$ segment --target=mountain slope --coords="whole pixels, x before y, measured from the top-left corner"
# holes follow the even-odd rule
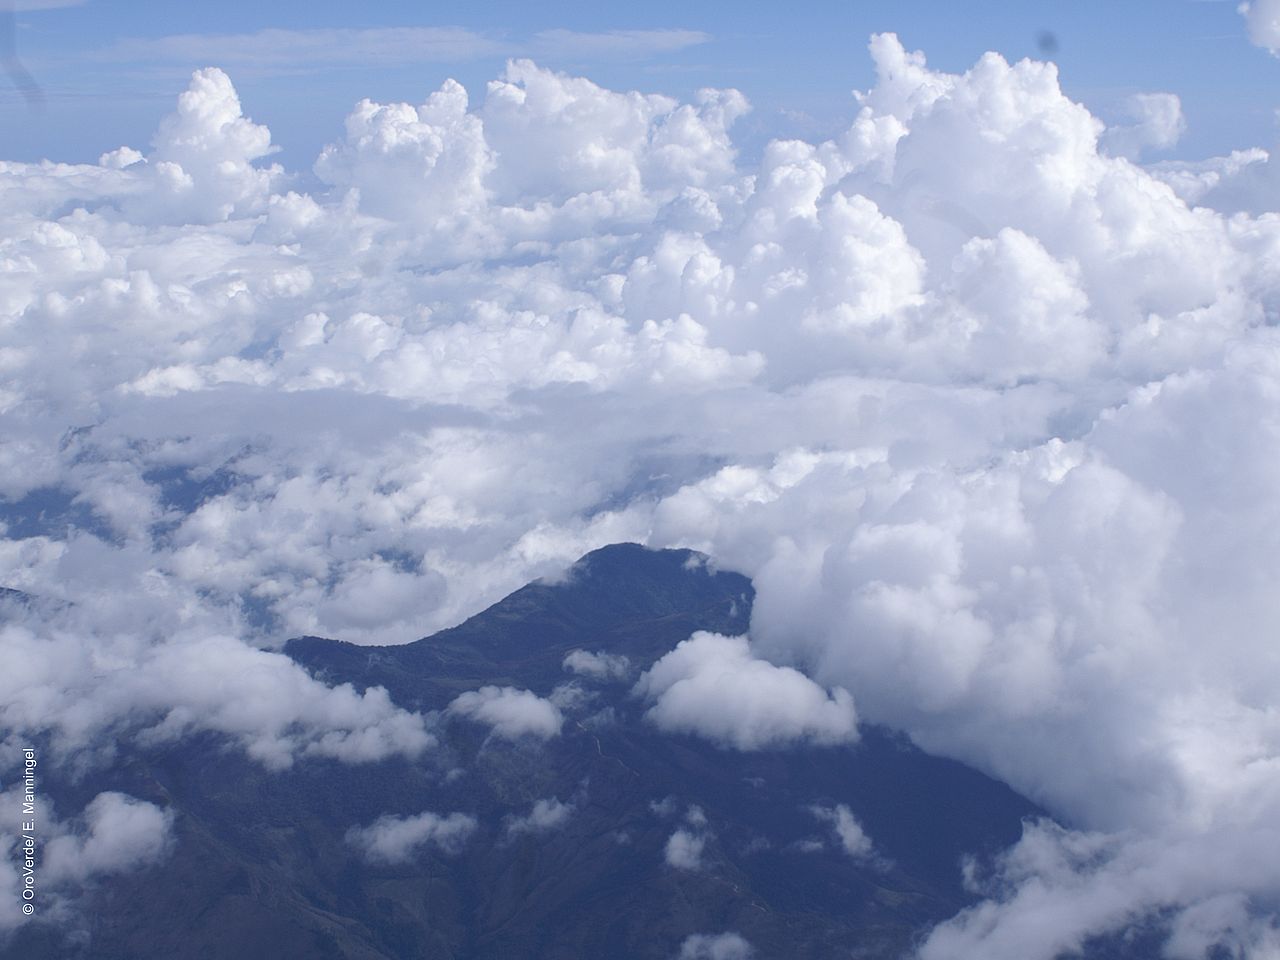
[[[713,570],[696,554],[619,545],[589,554],[558,583],[532,583],[459,626],[406,646],[370,648],[310,637],[290,642],[287,653],[326,681],[385,686],[401,706],[438,712],[460,693],[488,684],[516,686],[547,697],[559,686],[566,719],[560,734],[547,740],[497,738],[481,725],[443,713],[435,725],[440,744],[413,763],[398,759],[363,767],[310,759],[283,773],[268,773],[213,736],[126,755],[113,770],[78,782],[50,780],[50,788],[85,799],[104,789],[122,790],[177,811],[175,848],[160,866],[85,891],[89,912],[68,944],[39,927],[27,927],[4,955],[115,958],[559,958],[671,958],[690,934],[736,931],[764,958],[899,957],[924,930],[972,902],[960,881],[963,855],[992,853],[1014,841],[1034,806],[1002,785],[956,763],[926,756],[899,737],[868,727],[857,745],[742,753],[659,731],[643,719],[644,704],[629,696],[630,679],[694,631],[744,632],[753,593],[745,577]],[[425,844],[399,863],[373,862],[352,831],[387,815],[414,817],[425,812],[473,816],[476,828],[455,850]],[[565,687],[564,655],[577,648],[629,657],[629,681]],[[874,843],[872,855],[853,857],[840,846],[830,811],[846,806]],[[668,863],[667,846],[678,831],[701,851],[681,868]]]

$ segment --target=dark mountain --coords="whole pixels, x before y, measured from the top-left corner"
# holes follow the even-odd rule
[[[414,763],[399,759],[360,767],[311,758],[282,773],[267,772],[213,736],[126,754],[110,772],[74,782],[51,773],[45,784],[70,809],[104,789],[121,790],[175,810],[177,843],[163,864],[86,890],[80,924],[58,931],[31,924],[2,953],[9,957],[91,957],[95,960],[469,958],[488,960],[675,957],[690,934],[735,931],[752,944],[757,958],[900,957],[925,930],[973,901],[961,884],[961,857],[989,855],[1018,839],[1023,819],[1041,812],[1008,788],[957,763],[926,756],[899,736],[869,727],[855,746],[736,753],[692,737],[665,735],[646,723],[628,682],[585,685],[559,736],[546,741],[502,741],[474,722],[439,717],[439,745]],[[745,577],[712,569],[696,554],[619,545],[590,553],[559,582],[532,583],[459,626],[406,646],[373,648],[310,637],[290,642],[287,653],[324,681],[385,686],[399,705],[426,712],[440,710],[461,692],[490,684],[527,688],[545,697],[570,678],[561,663],[571,649],[605,651],[630,657],[635,675],[696,630],[745,632],[754,591]],[[383,815],[414,816],[423,812],[468,814],[479,824],[459,850],[422,846],[403,864],[370,863],[346,833]],[[812,810],[847,805],[874,841],[876,856],[856,860],[839,847],[832,827]],[[677,828],[703,840],[702,869],[683,870],[667,865],[663,850]],[[573,807],[565,820],[544,831],[512,829],[537,801],[552,798]]]

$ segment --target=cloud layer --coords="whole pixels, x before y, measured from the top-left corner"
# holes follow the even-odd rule
[[[1277,620],[1280,250],[1274,174],[1264,151],[1147,168],[1132,160],[1178,135],[1182,114],[1167,95],[1138,98],[1131,124],[1111,131],[1062,93],[1054,65],[984,56],[965,74],[944,74],[886,34],[871,40],[878,81],[852,104],[848,130],[830,142],[774,141],[750,170],[737,161],[731,127],[750,107],[736,91],[703,90],[692,102],[610,90],[517,59],[476,104],[449,82],[417,104],[361,102],[314,166],[325,188],[302,194],[220,69],[200,70],[148,147],[121,147],[94,165],[0,163],[0,581],[40,600],[6,612],[5,641],[24,668],[0,687],[8,755],[29,735],[96,763],[116,739],[219,730],[272,767],[319,755],[366,761],[430,748],[424,724],[376,690],[328,689],[269,650],[288,635],[328,634],[363,643],[412,641],[612,540],[695,547],[754,578],[758,596],[750,640],[695,636],[644,679],[655,722],[741,747],[853,736],[854,711],[1002,778],[1084,833],[1035,830],[990,869],[987,903],[934,933],[936,955],[1037,957],[1159,910],[1183,956],[1219,942],[1262,957],[1275,939],[1265,905],[1280,893],[1268,817],[1280,792],[1280,730],[1272,703],[1280,672],[1267,631]],[[526,692],[488,688],[460,697],[453,711],[505,731],[554,735],[559,708]],[[1052,914],[1055,938],[1022,944],[1019,924]],[[723,698],[707,678],[726,675],[761,696]],[[680,694],[703,685],[732,725]],[[1246,14],[1264,46],[1268,3]],[[1106,890],[1124,891],[1124,909],[1101,908]]]

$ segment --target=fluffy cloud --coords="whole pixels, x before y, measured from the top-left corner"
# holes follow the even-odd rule
[[[753,657],[747,638],[698,632],[660,659],[636,684],[635,692],[653,701],[645,717],[663,730],[695,734],[743,751],[785,746],[803,740],[826,745],[857,740],[857,720],[852,697],[841,687],[829,693],[796,670]]]
[[[42,876],[55,884],[68,882],[83,883],[91,877],[129,871],[164,857],[172,840],[173,814],[154,805],[116,792],[103,792],[85,807],[82,829],[52,837],[44,847]]]
[[[1139,838],[1068,831],[1048,822],[1028,824],[1019,843],[999,857],[989,872],[968,870],[972,888],[991,897],[935,930],[920,952],[923,959],[961,956],[1052,958],[1078,949],[1091,931],[1116,931],[1155,908],[1177,912],[1166,949],[1168,957],[1202,958],[1221,946],[1242,956],[1266,958],[1276,946],[1276,929],[1250,909],[1251,897],[1266,897],[1275,886],[1271,868],[1278,838],[1272,826],[1264,830],[1231,828],[1213,836],[1191,835]]]
[[[174,814],[155,805],[117,792],[102,792],[89,802],[78,818],[61,819],[42,790],[34,798],[35,819],[40,828],[34,866],[41,914],[56,918],[71,918],[76,895],[82,887],[104,878],[143,869],[164,859],[172,849]],[[5,855],[0,865],[0,890],[9,898],[0,908],[0,936],[7,933],[26,920],[21,912],[23,883],[24,849],[21,836],[16,832],[0,831],[0,849]],[[16,811],[22,809],[25,797],[20,783],[1,794],[0,799]]]
[[[373,863],[396,864],[410,861],[419,849],[429,845],[436,846],[446,853],[458,853],[479,824],[474,817],[459,813],[440,816],[431,812],[424,812],[415,816],[403,817],[384,815],[368,826],[351,828],[346,835],[347,844],[357,848],[366,859]]]
[[[1146,149],[1162,150],[1174,146],[1186,128],[1186,122],[1182,113],[1180,100],[1175,94],[1161,93],[1144,93],[1131,96],[1123,107],[1131,122],[1127,125],[1116,125],[1107,129],[1101,141],[1103,146],[1114,155],[1135,159]]]
[[[665,862],[670,866],[680,870],[693,871],[702,869],[702,856],[707,838],[701,833],[684,829],[678,829],[669,837],[664,849]]]
[[[452,82],[414,104],[362,102],[315,165],[322,186],[307,195],[269,162],[272,141],[219,70],[200,70],[148,149],[121,147],[94,164],[0,163],[0,581],[39,599],[6,607],[5,641],[32,673],[0,683],[0,714],[15,736],[43,735],[85,763],[107,762],[116,739],[218,731],[274,767],[316,754],[368,760],[429,747],[421,718],[397,709],[382,692],[325,687],[269,650],[291,634],[329,634],[364,643],[403,642],[435,631],[611,540],[696,547],[756,581],[751,641],[695,636],[642,681],[656,721],[742,747],[852,737],[855,712],[1008,781],[1084,832],[1027,840],[992,868],[987,903],[936,932],[935,951],[994,956],[1048,900],[1060,907],[1046,951],[1152,914],[1167,920],[1172,951],[1213,943],[1261,955],[1275,940],[1265,906],[1280,896],[1280,873],[1252,853],[1268,848],[1280,736],[1270,705],[1278,670],[1265,634],[1276,610],[1280,269],[1275,173],[1264,151],[1144,168],[1139,150],[1169,143],[1181,126],[1175,102],[1158,94],[1135,100],[1133,122],[1112,131],[1062,92],[1054,65],[984,56],[966,73],[946,74],[887,34],[871,40],[877,81],[855,101],[848,130],[826,143],[773,142],[750,167],[739,162],[731,131],[748,106],[734,91],[702,91],[691,102],[618,91],[516,60],[475,104]],[[554,735],[561,714],[529,692],[490,688],[460,697],[454,711],[507,731]],[[1245,12],[1261,43],[1274,5],[1257,2]],[[711,681],[721,674],[759,698],[729,697]],[[720,714],[686,692],[707,686]],[[1119,889],[1123,910],[1100,907]]]
[[[687,937],[682,943],[677,960],[748,960],[755,954],[750,945],[743,937],[732,931],[718,934],[697,934]]]
[[[274,184],[284,173],[278,166],[263,168],[253,162],[272,153],[269,130],[243,116],[240,100],[228,76],[218,68],[205,68],[194,73],[190,88],[179,97],[177,111],[164,119],[154,139],[154,151],[139,162],[131,162],[138,155],[121,151],[104,159],[108,166],[122,166],[140,179],[139,185],[122,205],[129,216],[155,222],[214,223],[263,211]]]
[[[602,651],[592,652],[575,648],[566,655],[563,662],[563,668],[584,677],[599,680],[610,680],[625,679],[631,668],[629,659],[624,655],[607,653]]]
[[[489,726],[495,736],[513,740],[528,736],[546,740],[559,734],[563,721],[563,715],[553,703],[529,691],[508,687],[487,686],[461,694],[448,705],[447,713],[464,717]]]
[[[80,606],[64,610],[43,624],[31,624],[40,611],[27,611],[23,622],[0,625],[6,647],[32,666],[29,672],[0,680],[0,714],[13,737],[52,732],[54,747],[63,752],[83,751],[109,758],[114,743],[97,738],[104,728],[132,729],[139,739],[152,742],[175,739],[195,730],[217,731],[240,743],[250,756],[272,769],[287,768],[300,755],[327,756],[354,763],[376,761],[395,754],[416,756],[434,743],[420,716],[396,708],[381,687],[358,693],[349,685],[326,687],[282,655],[252,648],[227,636],[203,635],[204,622],[178,627],[173,635],[160,636],[169,623],[158,622],[152,635],[117,634],[111,631],[112,604],[104,601],[90,615]],[[107,620],[96,626],[88,622],[91,616]]]
[[[813,806],[809,811],[820,820],[830,824],[844,852],[855,859],[865,859],[871,855],[873,846],[872,841],[847,805],[839,804],[834,807]]]
[[[537,800],[527,815],[509,819],[506,828],[508,836],[514,836],[525,833],[542,833],[558,829],[566,823],[575,811],[575,804],[561,802],[557,797]]]
[[[1280,3],[1275,0],[1247,0],[1239,5],[1238,10],[1245,18],[1251,42],[1258,46],[1268,49],[1271,53],[1280,55]]]

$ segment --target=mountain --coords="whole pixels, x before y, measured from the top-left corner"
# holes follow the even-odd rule
[[[690,935],[734,931],[754,946],[756,958],[900,957],[929,927],[974,901],[961,882],[962,857],[990,855],[1018,839],[1023,819],[1042,812],[1003,785],[955,762],[927,756],[892,732],[865,726],[858,744],[738,753],[691,736],[662,733],[643,719],[645,704],[629,695],[635,676],[696,630],[745,633],[754,593],[747,578],[714,568],[700,554],[617,545],[588,554],[559,581],[530,584],[457,627],[400,647],[364,647],[313,637],[290,641],[286,653],[325,682],[385,687],[399,705],[422,712],[442,711],[458,694],[492,684],[558,696],[567,718],[558,737],[503,740],[481,725],[444,713],[435,718],[439,745],[418,758],[358,766],[310,758],[283,772],[268,772],[213,735],[148,749],[128,748],[110,771],[78,777],[51,772],[46,787],[72,807],[107,789],[126,792],[176,811],[174,849],[161,864],[85,891],[86,912],[63,933],[30,924],[2,951],[4,956],[148,960],[465,958],[469,960],[673,958]],[[421,846],[404,862],[371,861],[356,829],[387,815],[414,818],[425,811],[475,818],[463,842]],[[628,657],[630,680],[565,687],[564,657],[575,649]],[[874,843],[874,854],[851,856],[838,840],[836,811],[847,808]],[[678,830],[701,852],[694,870],[668,864],[668,844]]]

